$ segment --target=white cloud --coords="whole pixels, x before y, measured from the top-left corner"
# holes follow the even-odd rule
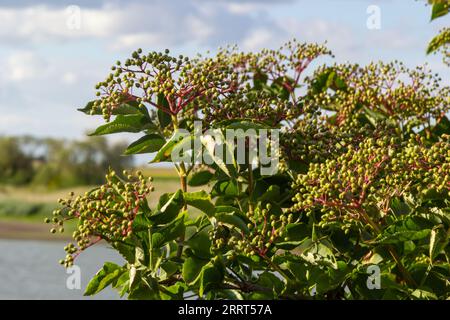
[[[243,49],[248,50],[257,50],[261,49],[265,47],[272,47],[281,45],[279,43],[275,43],[279,37],[277,37],[277,33],[272,30],[265,28],[254,29],[243,41],[242,44]]]
[[[63,74],[61,79],[64,84],[70,85],[76,83],[78,79],[77,75],[73,72],[69,71]]]
[[[231,13],[238,14],[248,14],[254,12],[259,6],[259,4],[251,3],[243,3],[235,2],[231,2],[227,4],[228,9]]]
[[[317,18],[313,19],[303,20],[301,21],[291,17],[292,18],[286,18],[278,21],[279,27],[283,29],[284,33],[289,35],[289,37],[295,37],[301,40],[301,41],[322,43],[326,41],[329,47],[338,54],[343,53],[349,53],[355,50],[358,45],[358,40],[355,33],[353,31],[349,26],[341,23],[332,22]]]
[[[260,12],[269,6],[266,2],[236,3],[176,0],[171,1],[156,0],[147,2],[116,5],[107,4],[101,7],[80,7],[80,11],[69,10],[65,7],[52,7],[43,5],[19,7],[0,7],[0,40],[4,44],[10,44],[15,45],[26,42],[37,45],[50,42],[69,41],[88,39],[100,40],[108,47],[127,50],[141,43],[160,46],[200,45],[213,46],[221,44],[225,41],[238,42],[246,37],[255,29],[263,26],[270,27],[273,21],[254,16],[256,12]],[[73,22],[79,19],[79,27],[73,27]]]
[[[12,53],[6,60],[5,71],[2,76],[7,80],[14,81],[14,82],[19,81],[30,80],[34,78],[39,77],[44,70],[44,65],[43,61],[36,56],[33,52],[23,51]]]
[[[138,33],[134,34],[129,34],[121,35],[114,41],[112,43],[109,47],[115,50],[132,50],[143,46],[162,45],[166,44],[165,38],[160,35],[149,33]]]

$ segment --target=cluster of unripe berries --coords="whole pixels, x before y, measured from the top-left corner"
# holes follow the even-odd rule
[[[448,66],[450,66],[450,28],[448,27],[444,27],[440,32],[433,40],[430,45],[430,49],[431,51],[435,51],[437,50],[441,52],[443,56],[443,62]]]
[[[328,159],[330,155],[337,156],[342,154],[348,151],[349,146],[357,147],[362,141],[368,137],[376,138],[386,136],[394,136],[397,134],[396,129],[388,124],[381,122],[375,126],[369,124],[361,125],[356,118],[341,125],[337,125],[328,122],[326,116],[322,116],[317,112],[313,112],[297,121],[292,129],[287,130],[281,133],[280,144],[282,152],[284,158],[296,161],[306,164],[311,163],[321,163]]]
[[[311,164],[307,173],[299,175],[293,186],[297,192],[293,199],[295,203],[291,209],[294,212],[305,212],[310,215],[320,213],[320,225],[323,226],[339,222],[342,229],[347,230],[354,224],[367,225],[364,215],[374,211],[389,214],[389,203],[392,198],[408,194],[416,198],[421,196],[423,191],[430,189],[448,193],[450,189],[450,140],[444,135],[442,140],[430,146],[425,145],[424,137],[414,136],[408,141],[402,142],[396,138],[387,136],[379,139],[367,138],[356,147],[350,145],[347,152],[334,159],[329,159],[323,163]],[[371,218],[381,219],[379,215]]]
[[[326,47],[314,44],[302,44],[292,41],[277,50],[263,50],[257,53],[248,53],[238,52],[236,48],[221,49],[214,57],[205,57],[199,56],[193,59],[182,56],[174,57],[170,55],[168,49],[164,52],[152,52],[146,55],[139,49],[124,63],[118,61],[107,78],[96,86],[98,99],[94,103],[91,113],[98,114],[100,110],[107,122],[118,106],[131,101],[143,108],[154,107],[172,115],[182,114],[180,118],[193,120],[202,117],[209,123],[226,119],[249,118],[277,125],[284,120],[293,120],[304,112],[305,106],[300,105],[301,96],[296,97],[296,91],[300,86],[300,78],[304,71],[313,60],[322,55],[332,54]],[[252,90],[258,77],[263,79],[268,88],[277,88],[284,89],[288,96],[281,96],[273,90]]]
[[[146,179],[141,172],[137,172],[134,176],[124,170],[125,180],[118,177],[114,171],[110,171],[106,176],[106,183],[100,187],[75,198],[72,192],[69,199],[60,199],[59,202],[64,208],[54,212],[55,216],[52,220],[47,219],[46,222],[51,222],[56,226],[62,226],[64,221],[72,219],[76,219],[78,223],[77,228],[73,233],[73,238],[76,242],[76,246],[72,243],[65,247],[67,254],[66,258],[59,262],[67,267],[72,265],[74,258],[83,250],[101,240],[105,240],[110,243],[119,242],[123,242],[131,237],[133,230],[133,222],[137,214],[148,208],[146,196],[155,189],[150,184],[152,178]],[[55,226],[50,232],[55,233]]]
[[[94,108],[100,108],[108,121],[113,110],[123,102],[130,101],[136,101],[142,108],[152,105],[165,112],[174,115],[186,108],[188,104],[194,105],[200,99],[211,99],[220,95],[222,91],[230,90],[237,76],[225,62],[219,64],[217,60],[210,58],[200,58],[190,59],[181,55],[177,57],[169,55],[169,50],[162,52],[154,52],[144,55],[140,48],[133,53],[131,58],[126,60],[124,64],[119,61],[112,68],[112,72],[104,81],[97,84],[97,95],[101,98],[95,103]],[[164,97],[163,101],[157,97]]]
[[[259,205],[251,211],[247,212],[247,218],[249,221],[247,226],[249,231],[248,234],[235,228],[230,229],[219,224],[216,228],[210,231],[210,237],[212,241],[212,250],[223,250],[227,251],[231,250],[236,254],[242,254],[248,256],[265,256],[276,241],[284,238],[285,230],[287,224],[293,222],[293,215],[273,211],[271,203],[267,203],[265,206]]]
[[[358,116],[362,112],[368,109],[382,115],[404,127],[406,131],[411,132],[413,128],[430,125],[430,119],[439,119],[450,109],[450,91],[448,87],[440,87],[441,78],[437,74],[433,74],[424,67],[419,66],[414,69],[409,69],[399,62],[395,61],[390,63],[374,63],[364,66],[349,64],[342,64],[329,67],[325,66],[317,69],[313,77],[308,78],[309,87],[313,92],[315,88],[314,82],[322,74],[329,73],[332,80],[335,84],[330,84],[331,90],[317,94],[315,91],[310,94],[316,101],[316,105],[336,112],[336,122],[341,123]]]
[[[228,94],[204,103],[201,109],[208,122],[221,121],[225,119],[237,119],[241,118],[252,119],[266,123],[277,127],[283,120],[291,121],[299,117],[305,112],[306,106],[300,104],[301,97],[296,90],[300,87],[301,76],[312,61],[322,55],[328,55],[332,53],[325,47],[320,45],[299,43],[292,41],[275,50],[264,49],[256,53],[247,53],[237,52],[235,48],[222,51],[218,54],[219,59],[232,65],[238,80],[238,88]],[[280,94],[280,90],[284,91],[286,95]]]

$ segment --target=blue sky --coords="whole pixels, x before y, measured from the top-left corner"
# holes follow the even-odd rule
[[[25,134],[79,138],[103,121],[79,113],[75,110],[94,97],[94,85],[106,76],[111,65],[117,60],[127,58],[131,51],[139,47],[146,51],[168,48],[175,54],[193,54],[210,50],[214,52],[219,45],[238,44],[243,50],[256,50],[263,47],[276,47],[293,37],[306,42],[328,42],[328,46],[335,53],[337,62],[349,61],[364,64],[374,60],[401,60],[410,66],[420,65],[427,62],[432,70],[440,73],[445,82],[449,83],[450,69],[443,65],[439,56],[426,56],[424,52],[427,43],[441,28],[448,24],[448,18],[429,23],[430,9],[422,0],[282,0],[278,1],[260,0],[227,1],[223,0],[167,0],[127,1],[115,0],[53,1],[1,0],[0,5],[0,97],[0,134],[16,135]],[[369,16],[367,9],[371,4],[380,8],[381,29],[369,30],[366,23]]]

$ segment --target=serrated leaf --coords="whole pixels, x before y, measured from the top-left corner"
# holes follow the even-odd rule
[[[191,137],[182,132],[178,130],[176,130],[172,135],[170,139],[166,141],[166,142],[159,150],[152,161],[149,163],[155,163],[162,162],[171,161],[171,156],[172,152],[177,145],[186,142],[186,139],[191,139]]]
[[[426,53],[430,54],[437,51],[442,47],[450,43],[450,29],[448,28],[446,29],[445,29],[432,39],[429,44]]]
[[[140,108],[138,103],[135,101],[129,101],[119,105],[112,110],[112,115],[116,115],[139,114],[143,114],[148,115],[148,112],[146,108]],[[85,105],[85,107],[77,109],[79,111],[89,115],[102,115],[102,112],[100,108],[94,108],[94,103],[100,100],[92,100]]]
[[[122,268],[116,264],[107,261],[104,265],[89,282],[84,293],[85,296],[89,296],[94,295],[101,291],[120,277],[122,273]]]
[[[378,241],[377,240],[378,243],[389,244],[394,244],[400,241],[401,242],[412,240],[418,240],[426,238],[430,234],[431,230],[429,229],[426,229],[418,231],[409,230],[405,230],[397,231],[393,233],[385,235]]]
[[[185,193],[183,194],[184,200],[186,204],[194,207],[201,210],[209,216],[213,215],[215,211],[215,207],[211,201],[211,196],[206,192],[202,190],[197,192]]]
[[[215,219],[216,217],[217,221],[222,223],[226,225],[233,226],[237,228],[243,232],[247,234],[249,231],[248,227],[244,220],[240,217],[233,213],[220,212],[215,214]]]
[[[141,114],[133,114],[131,115],[119,115],[112,121],[108,123],[97,128],[93,133],[89,134],[90,136],[111,134],[115,133],[128,132],[135,133],[143,131],[149,129],[154,129],[155,127],[153,123],[145,116]]]
[[[192,284],[198,277],[204,265],[208,263],[208,260],[201,259],[193,257],[189,257],[184,261],[182,271],[182,276],[185,281]]]
[[[170,124],[171,124],[172,120],[170,115],[163,111],[159,109],[158,108],[157,114],[158,120],[160,124],[161,128],[165,128],[166,127]]]
[[[207,170],[202,170],[204,171],[199,171],[192,174],[189,179],[188,181],[188,185],[191,186],[201,186],[206,184],[213,178],[214,174]]]
[[[213,287],[221,282],[223,278],[223,274],[216,265],[209,263],[203,267],[200,275],[199,284],[199,296],[201,297],[209,290]]]
[[[142,137],[128,146],[124,153],[126,155],[137,154],[150,153],[157,152],[165,143],[165,139],[158,134],[149,134]]]
[[[159,224],[163,224],[167,223],[171,221],[177,217],[184,204],[183,195],[183,191],[179,190],[173,194],[163,194],[160,198],[159,204],[155,214],[149,217],[150,221],[157,225]]]
[[[204,156],[207,162],[214,163],[225,174],[230,177],[235,177],[237,173],[237,164],[234,155],[234,150],[232,145],[228,142],[226,140],[221,130],[213,129],[214,135],[202,135],[200,138],[201,143],[205,148],[204,152]],[[222,149],[222,154],[220,155],[215,152]]]
[[[211,247],[211,241],[207,231],[207,228],[204,228],[204,229],[197,233],[192,236],[186,243],[189,248],[193,251],[193,255],[197,257],[198,258],[204,259],[208,259],[212,256],[210,251]]]
[[[184,221],[186,216],[185,212],[181,212],[178,216],[174,221],[160,228],[152,233],[152,248],[156,249],[161,247],[167,243],[176,239],[185,232],[185,225]]]
[[[258,70],[259,71],[255,72],[253,79],[254,88],[257,90],[261,90],[266,84],[268,80],[268,75]]]
[[[443,1],[438,3],[433,4],[432,8],[431,21],[432,21],[449,13],[450,8],[450,4]]]

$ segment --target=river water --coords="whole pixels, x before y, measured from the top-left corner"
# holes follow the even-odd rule
[[[81,279],[81,288],[77,289],[71,274],[67,272],[57,261],[65,256],[63,248],[66,243],[62,242],[53,242],[21,240],[0,240],[0,299],[119,299],[118,294],[109,287],[94,297],[83,297],[84,289],[91,278],[102,266],[104,262],[109,261],[120,265],[125,262],[116,252],[104,245],[97,245],[89,248],[76,259],[75,264],[79,267]]]

